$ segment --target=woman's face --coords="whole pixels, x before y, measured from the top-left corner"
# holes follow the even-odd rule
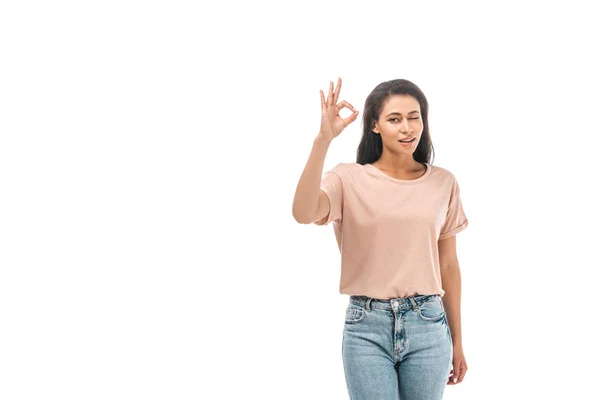
[[[413,153],[417,147],[419,141],[423,130],[423,123],[420,112],[420,104],[414,97],[406,95],[393,95],[386,100],[383,105],[382,111],[372,130],[381,135],[384,146],[395,153]],[[399,141],[401,140],[414,138],[413,142],[404,144]]]

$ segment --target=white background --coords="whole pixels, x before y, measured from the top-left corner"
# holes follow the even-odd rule
[[[405,77],[424,90],[430,105],[430,129],[435,151],[435,163],[456,175],[470,226],[457,236],[462,282],[462,339],[469,369],[462,384],[447,387],[444,399],[593,398],[596,394],[599,352],[597,313],[599,213],[597,146],[599,139],[597,38],[600,32],[589,2],[371,2],[323,2],[317,3],[137,1],[69,2],[5,1],[0,8],[0,399],[347,399],[341,355],[343,319],[348,297],[339,293],[339,255],[332,227],[296,224],[291,212],[293,196],[320,124],[319,88],[326,91],[330,80],[344,79],[340,99],[352,103],[362,114],[331,144],[323,170],[342,162],[355,162],[365,98],[380,81]]]

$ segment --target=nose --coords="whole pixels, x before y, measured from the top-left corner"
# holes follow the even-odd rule
[[[409,128],[408,118],[404,117],[402,121],[401,119],[400,128],[401,132],[408,132]]]

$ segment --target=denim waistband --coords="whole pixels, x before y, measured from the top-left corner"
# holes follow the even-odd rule
[[[363,307],[368,310],[372,309],[391,310],[395,308],[398,310],[403,310],[411,308],[416,309],[419,305],[436,297],[439,297],[439,294],[432,294],[428,295],[417,295],[401,298],[383,299],[379,299],[361,295],[350,295],[350,303]]]

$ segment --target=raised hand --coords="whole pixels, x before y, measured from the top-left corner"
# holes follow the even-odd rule
[[[322,112],[322,116],[320,130],[320,134],[332,140],[340,134],[351,122],[355,121],[358,115],[358,112],[352,105],[345,101],[338,102],[339,95],[341,87],[341,78],[338,78],[338,83],[335,89],[333,87],[333,82],[330,81],[330,85],[327,99],[325,99],[323,91],[320,89]],[[353,114],[343,120],[338,113],[345,107],[353,111]]]

